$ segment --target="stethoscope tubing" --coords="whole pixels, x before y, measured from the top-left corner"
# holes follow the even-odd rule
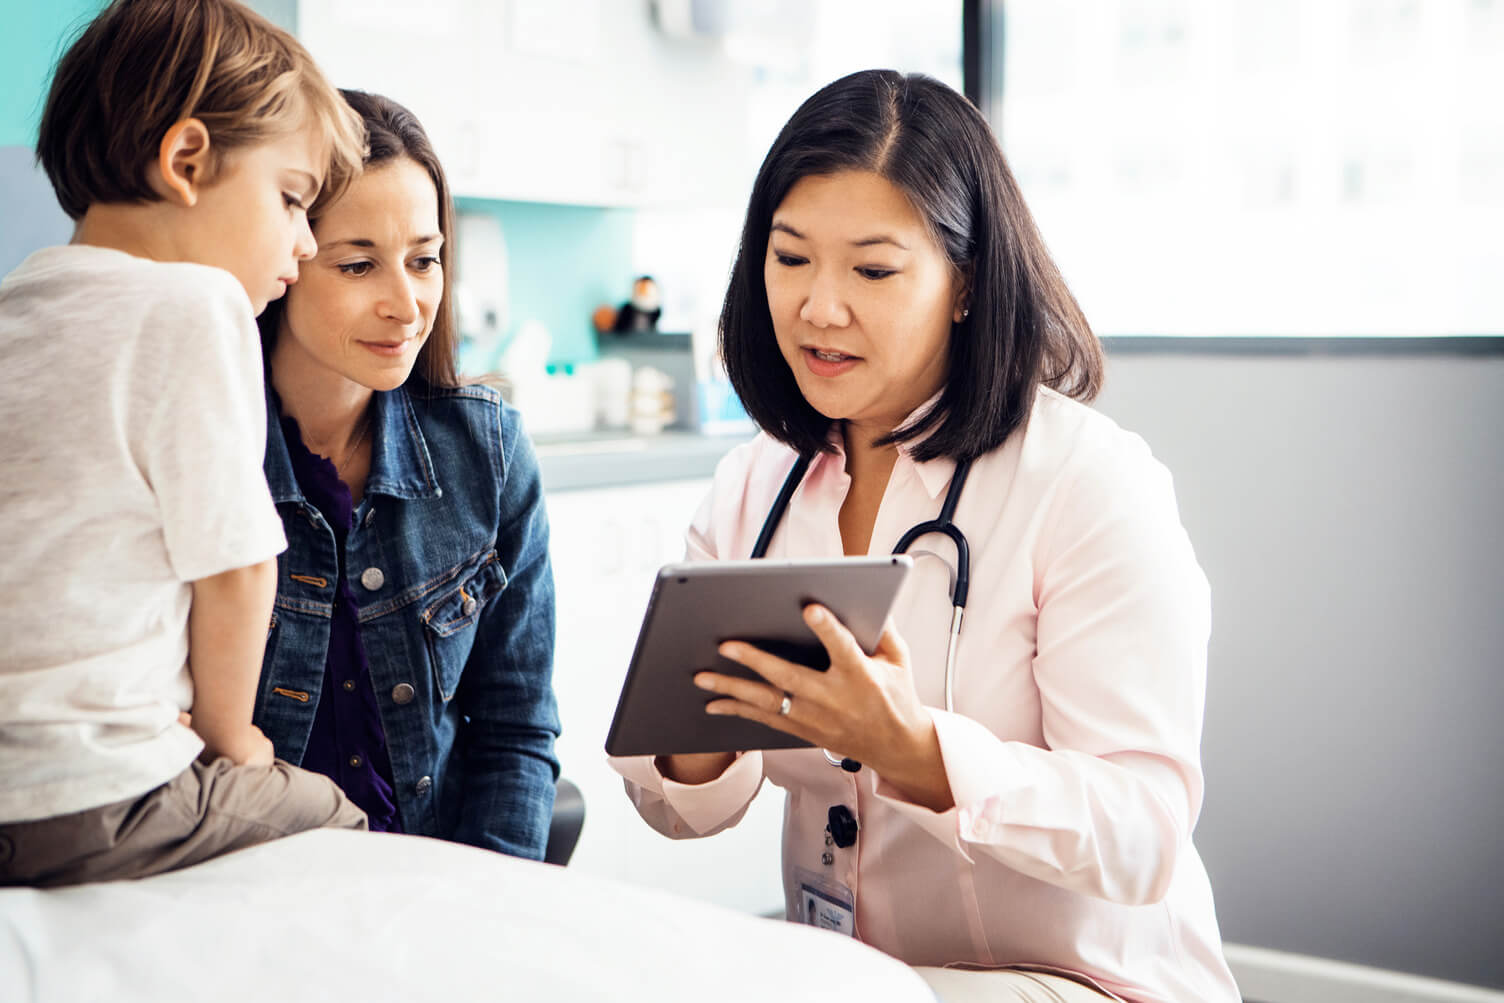
[[[944,669],[944,699],[946,712],[954,711],[953,684],[958,645],[969,589],[969,545],[965,534],[955,525],[953,517],[972,464],[970,459],[958,461],[938,517],[915,525],[903,534],[892,552],[895,556],[906,553],[912,544],[921,537],[937,533],[947,536],[956,547],[957,565],[951,596],[953,611]],[[798,456],[785,479],[759,533],[750,557],[756,559],[764,557],[794,493],[803,479],[812,460],[812,453]],[[835,757],[829,750],[822,750],[828,762],[854,773],[861,765],[854,760]]]

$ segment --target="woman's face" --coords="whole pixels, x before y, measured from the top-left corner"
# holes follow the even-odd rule
[[[442,243],[436,189],[428,173],[416,161],[403,157],[367,169],[339,200],[327,208],[314,227],[319,253],[301,265],[298,281],[289,291],[276,347],[279,362],[312,364],[372,390],[393,390],[406,380],[433,325],[443,293],[443,277],[439,254]]]
[[[779,347],[806,400],[820,413],[885,434],[941,389],[946,376],[951,324],[960,320],[965,285],[907,197],[884,177],[863,170],[807,177],[795,184],[774,212],[765,261],[765,279],[771,316]]]

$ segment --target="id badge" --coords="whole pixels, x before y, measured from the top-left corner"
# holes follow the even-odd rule
[[[798,918],[799,922],[822,929],[830,930],[849,936],[854,936],[854,899],[851,891],[843,885],[799,867],[796,871],[800,889],[797,903],[799,911]]]

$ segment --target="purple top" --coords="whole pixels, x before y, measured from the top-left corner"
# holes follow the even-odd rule
[[[294,474],[306,500],[316,507],[335,533],[339,570],[321,695],[301,767],[331,777],[354,803],[367,813],[371,831],[403,832],[395,804],[393,778],[385,735],[360,633],[357,602],[345,572],[345,547],[353,516],[352,495],[331,461],[313,453],[304,445],[297,422],[288,415],[280,416]]]

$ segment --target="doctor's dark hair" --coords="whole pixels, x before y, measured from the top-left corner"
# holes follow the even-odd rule
[[[879,440],[881,444],[910,442],[928,435],[912,449],[916,460],[974,458],[996,447],[1027,420],[1040,383],[1080,400],[1091,400],[1100,388],[1103,371],[1102,349],[1047,251],[987,121],[965,97],[931,77],[870,69],[852,74],[825,86],[802,104],[777,136],[754,181],[737,256],[720,317],[720,347],[730,381],[750,415],[763,430],[803,454],[827,449],[831,421],[806,402],[776,343],[763,271],[773,215],[792,187],[803,178],[849,171],[875,172],[903,192],[927,224],[934,240],[966,283],[968,315],[950,329],[948,374],[937,408]]]
[[[434,388],[451,388],[461,385],[457,374],[458,330],[454,312],[452,290],[456,250],[453,202],[445,173],[422,125],[408,109],[389,98],[356,90],[340,89],[340,94],[362,121],[366,130],[367,148],[363,170],[369,170],[402,158],[411,159],[427,173],[435,186],[440,230],[443,240],[439,253],[443,290],[431,332],[416,358],[412,373]],[[271,302],[258,319],[264,353],[269,360],[285,313],[284,298]],[[310,208],[309,217],[316,238],[319,217],[333,200],[321,198]]]

